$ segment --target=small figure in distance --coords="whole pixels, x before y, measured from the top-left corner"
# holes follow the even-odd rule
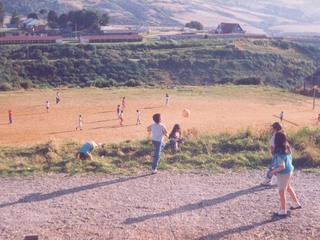
[[[47,114],[49,112],[50,104],[48,100],[46,102],[46,106]]]
[[[9,124],[12,124],[12,112],[10,109],[8,112],[9,122]]]
[[[162,119],[161,113],[157,113],[153,115],[153,121],[155,122],[147,127],[147,131],[151,134],[152,134],[152,143],[154,147],[153,157],[153,161],[151,171],[152,175],[153,174],[157,173],[157,170],[158,164],[160,160],[160,154],[166,144],[164,140],[164,136],[168,136],[168,132],[166,127],[165,125],[161,123]]]
[[[169,102],[170,96],[169,97],[168,93],[166,93],[166,106],[168,107],[169,106]]]
[[[175,124],[170,134],[169,135],[170,142],[170,146],[173,152],[177,152],[177,151],[181,150],[181,146],[184,142],[184,139],[182,137],[182,133],[181,128],[179,124]]]
[[[122,100],[122,109],[125,109],[126,105],[125,97],[123,97]]]
[[[60,93],[58,91],[56,94],[56,103],[57,105],[60,101]]]
[[[141,112],[138,110],[136,110],[136,125],[141,124]]]
[[[120,122],[119,122],[122,127],[124,119],[124,117],[123,119],[124,115],[123,110],[121,110],[119,117]]]
[[[88,141],[84,143],[77,152],[76,154],[76,158],[79,159],[84,160],[88,159],[93,160],[93,158],[92,153],[95,148],[100,147],[102,147],[106,144],[104,143],[98,143],[98,144],[94,141]]]
[[[318,114],[317,123],[318,125],[320,122],[320,114]]]
[[[78,120],[78,127],[77,125],[76,130],[79,128],[81,131],[83,128],[83,122],[82,117],[83,116],[79,115]]]
[[[281,111],[279,116],[280,118],[280,122],[282,122],[284,115],[283,111]]]
[[[118,104],[117,109],[117,116],[119,120],[120,117],[121,109],[120,104]]]

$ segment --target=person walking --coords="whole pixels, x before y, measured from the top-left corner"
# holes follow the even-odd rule
[[[120,104],[118,104],[117,108],[116,112],[117,110],[117,116],[119,120],[120,117],[121,109]]]
[[[81,130],[83,130],[83,122],[82,117],[83,116],[79,115],[78,120],[78,127],[77,125],[76,130],[79,128]]]
[[[124,96],[122,99],[122,109],[124,110],[126,106],[126,100]]]
[[[45,105],[47,113],[49,112],[50,104],[48,100],[47,100]]]
[[[160,158],[161,151],[163,150],[166,144],[164,140],[164,136],[168,137],[168,133],[167,129],[165,125],[161,123],[162,121],[162,117],[160,113],[157,113],[152,116],[154,123],[150,125],[146,128],[150,135],[151,133],[152,135],[152,143],[154,147],[153,158],[151,173],[153,174],[157,173],[157,169]]]
[[[293,173],[294,168],[292,164],[292,155],[291,150],[286,137],[283,132],[277,132],[275,135],[275,140],[274,157],[273,155],[274,161],[274,169],[270,172],[270,176],[276,175],[277,181],[277,185],[279,193],[280,201],[280,210],[274,214],[277,216],[283,217],[287,216],[287,210],[286,191],[288,192],[293,202],[290,208],[291,210],[300,209],[301,205],[298,200],[295,192],[291,186],[291,180]]]
[[[123,110],[121,110],[119,117],[120,122],[119,120],[119,122],[122,127],[124,119],[124,117],[123,119],[124,115]]]
[[[280,118],[280,122],[282,122],[284,115],[283,111],[281,111],[279,117]]]
[[[136,110],[136,125],[141,124],[141,112],[138,110]]]
[[[165,96],[166,100],[166,105],[168,108],[169,104],[170,96],[169,97],[168,93],[166,93],[166,98]]]
[[[10,109],[8,112],[9,122],[9,124],[12,124],[12,112]]]
[[[58,91],[56,94],[56,103],[57,105],[60,101],[60,93]]]
[[[270,151],[273,157],[275,145],[275,137],[276,133],[282,131],[282,127],[280,123],[278,122],[274,122],[271,126],[271,131],[272,135],[269,141],[270,149]],[[272,157],[272,159],[268,169],[265,179],[261,184],[261,185],[266,186],[271,186],[272,176],[270,176],[270,172],[271,172],[274,166],[273,159]]]

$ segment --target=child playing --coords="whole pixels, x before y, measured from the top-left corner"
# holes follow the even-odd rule
[[[9,124],[12,124],[12,112],[10,109],[8,112],[9,120]]]
[[[104,143],[97,143],[93,141],[89,141],[84,143],[76,154],[76,158],[78,159],[85,160],[88,158],[91,160],[93,160],[93,158],[92,153],[94,149],[101,146],[103,147],[104,145]]]
[[[124,113],[123,115],[123,110],[121,110],[119,117],[120,122],[119,122],[122,127],[123,123],[124,119],[123,120]]]
[[[82,116],[80,115],[79,114],[78,121],[78,127],[77,125],[76,130],[79,128],[81,131],[83,126]]]
[[[179,145],[182,144],[183,144],[184,140],[182,137],[181,128],[179,124],[175,124],[170,134],[169,135],[170,142],[170,146],[172,146],[174,151],[179,151]]]
[[[274,214],[283,217],[287,216],[286,201],[286,190],[290,196],[293,201],[293,203],[290,209],[293,210],[301,208],[301,206],[297,198],[295,193],[290,184],[294,168],[292,164],[292,156],[289,145],[286,138],[285,134],[281,132],[277,132],[275,135],[275,144],[273,160],[274,164],[274,169],[270,172],[270,176],[276,175],[277,181],[277,186],[279,191],[280,201],[280,211]]]
[[[136,125],[141,124],[141,112],[138,110],[136,110]]]
[[[118,119],[119,119],[121,111],[121,108],[119,104],[118,103],[117,109],[117,113]]]
[[[276,133],[281,131],[282,129],[282,127],[280,123],[278,122],[274,122],[271,126],[272,137],[270,139],[269,143],[270,147],[270,151],[272,155],[274,154],[275,142],[275,135]],[[270,176],[270,172],[271,172],[274,166],[274,164],[272,160],[269,166],[269,167],[269,168],[267,172],[265,180],[261,183],[261,185],[266,186],[271,186],[271,184],[272,176]]]
[[[158,164],[160,160],[160,154],[163,149],[166,145],[163,139],[164,136],[168,136],[168,132],[166,127],[165,125],[161,123],[162,119],[161,114],[157,113],[153,115],[153,119],[154,123],[147,127],[147,131],[152,134],[152,142],[154,146],[153,162],[152,164],[151,173],[155,174],[157,171]]]
[[[46,106],[47,114],[49,111],[50,105],[49,101],[46,101]]]

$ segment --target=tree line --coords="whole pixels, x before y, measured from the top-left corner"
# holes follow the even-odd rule
[[[47,24],[51,29],[64,28],[70,27],[74,31],[100,31],[100,27],[109,24],[109,16],[107,12],[99,10],[92,10],[86,9],[71,11],[67,13],[63,13],[59,15],[53,10],[49,10],[42,8],[38,12],[34,12],[28,13],[27,18],[39,19],[47,22]],[[19,13],[18,10],[14,10],[11,15],[10,22],[11,25],[18,25],[20,21],[25,17]],[[0,25],[2,25],[6,14],[5,5],[0,1]]]
[[[199,40],[197,41],[184,41],[171,43],[165,42],[125,44],[96,44],[60,45],[0,46],[0,89],[5,90],[22,87],[27,88],[31,86],[39,87],[76,86],[85,87],[138,86],[143,84],[152,85],[181,85],[250,84],[256,85],[265,84],[293,90],[302,86],[305,77],[309,75],[315,68],[320,55],[320,49],[313,45],[305,45],[289,43],[291,52],[297,52],[291,56],[281,47],[287,44],[280,44],[276,41],[267,41],[275,51],[261,54],[260,50],[254,51],[229,48],[230,40]],[[259,39],[251,42],[251,48],[260,46]],[[308,58],[315,61],[304,61]]]

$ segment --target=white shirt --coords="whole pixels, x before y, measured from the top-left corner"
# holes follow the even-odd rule
[[[164,135],[167,131],[167,130],[164,124],[161,123],[157,124],[155,123],[151,125],[147,128],[151,130],[152,134],[152,140],[157,141],[161,141],[162,143]]]

